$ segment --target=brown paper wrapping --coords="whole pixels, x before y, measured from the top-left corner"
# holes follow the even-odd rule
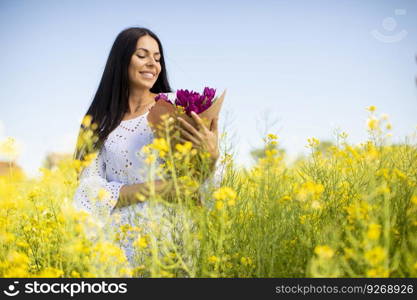
[[[153,106],[149,112],[147,117],[148,123],[156,136],[159,137],[164,136],[162,131],[160,131],[163,125],[162,115],[167,115],[174,118],[175,121],[178,125],[179,121],[177,119],[179,116],[196,128],[199,128],[193,118],[189,116],[184,112],[179,112],[174,105],[171,104],[160,98]],[[226,93],[225,89],[222,94],[216,99],[208,109],[197,115],[203,119],[203,123],[210,129],[210,125],[213,119],[218,118],[224,99]]]

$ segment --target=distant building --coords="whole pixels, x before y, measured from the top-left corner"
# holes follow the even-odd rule
[[[10,162],[0,161],[0,176],[8,176],[11,174],[9,173],[18,174],[16,173],[22,174],[24,173],[21,167],[19,166],[14,162]]]
[[[59,162],[63,160],[71,159],[72,157],[72,155],[67,153],[55,153],[53,152],[46,155],[43,165],[43,166],[48,169],[51,169],[57,166],[58,166]]]

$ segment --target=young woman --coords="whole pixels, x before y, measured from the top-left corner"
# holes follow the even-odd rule
[[[172,91],[168,82],[162,45],[157,36],[150,29],[133,27],[122,31],[117,37],[112,47],[96,94],[86,114],[92,117],[91,122],[99,125],[96,131],[98,139],[94,147],[98,152],[97,157],[80,173],[79,184],[74,196],[74,205],[79,209],[89,212],[103,224],[111,224],[113,228],[125,224],[136,225],[141,224],[147,219],[138,217],[138,213],[145,217],[149,206],[148,201],[140,202],[135,195],[139,193],[144,195],[148,193],[146,179],[147,168],[140,150],[143,146],[152,142],[153,134],[147,123],[147,114],[155,102],[155,98],[158,93],[166,93],[171,100],[175,100],[175,95]],[[191,141],[196,148],[204,149],[210,153],[212,159],[215,163],[219,155],[218,142],[217,119],[212,122],[210,129],[204,126],[198,116],[194,116],[199,128],[194,127],[184,121],[182,131],[187,140]],[[156,179],[155,184],[156,192],[169,192],[170,187],[169,182]],[[132,240],[123,245],[127,257],[132,264],[133,255]],[[86,153],[77,148],[74,158],[83,159]]]

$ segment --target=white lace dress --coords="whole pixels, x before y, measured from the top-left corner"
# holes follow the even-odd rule
[[[136,118],[122,121],[120,125],[111,132],[105,141],[104,145],[98,155],[92,163],[84,169],[80,175],[79,184],[74,195],[74,206],[78,209],[88,212],[104,231],[108,229],[119,231],[121,225],[137,226],[146,231],[150,220],[150,205],[149,201],[140,202],[127,207],[115,208],[121,187],[126,184],[144,183],[147,179],[148,165],[144,163],[145,156],[140,151],[143,146],[152,142],[154,136],[147,122],[148,112]],[[133,244],[134,238],[123,239],[120,245],[123,249],[129,262],[134,266],[134,251]],[[169,212],[168,208],[158,205],[152,212],[152,218],[159,219]],[[168,98],[173,102],[175,98],[175,93],[167,93]],[[155,179],[161,178],[155,175]],[[166,234],[169,235],[169,228]],[[157,160],[157,164],[162,162]]]

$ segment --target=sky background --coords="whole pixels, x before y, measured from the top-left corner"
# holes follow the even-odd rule
[[[300,153],[306,153],[307,138],[334,139],[334,129],[339,128],[349,134],[348,142],[357,144],[366,140],[367,105],[376,105],[379,112],[389,114],[393,127],[393,141],[400,141],[415,131],[417,123],[417,89],[415,84],[417,44],[417,1],[363,1],[279,1],[275,0],[243,1],[102,1],[44,1],[0,0],[0,140],[12,136],[21,144],[21,154],[17,161],[29,175],[36,175],[47,152],[73,152],[80,122],[90,104],[98,86],[110,49],[118,33],[124,29],[133,26],[147,27],[156,33],[163,44],[169,81],[174,90],[184,88],[202,91],[205,86],[215,87],[219,93],[227,87],[227,94],[220,119],[220,128],[227,128],[239,164],[251,165],[250,150],[261,146],[265,130],[278,134],[280,145],[293,157]]]

